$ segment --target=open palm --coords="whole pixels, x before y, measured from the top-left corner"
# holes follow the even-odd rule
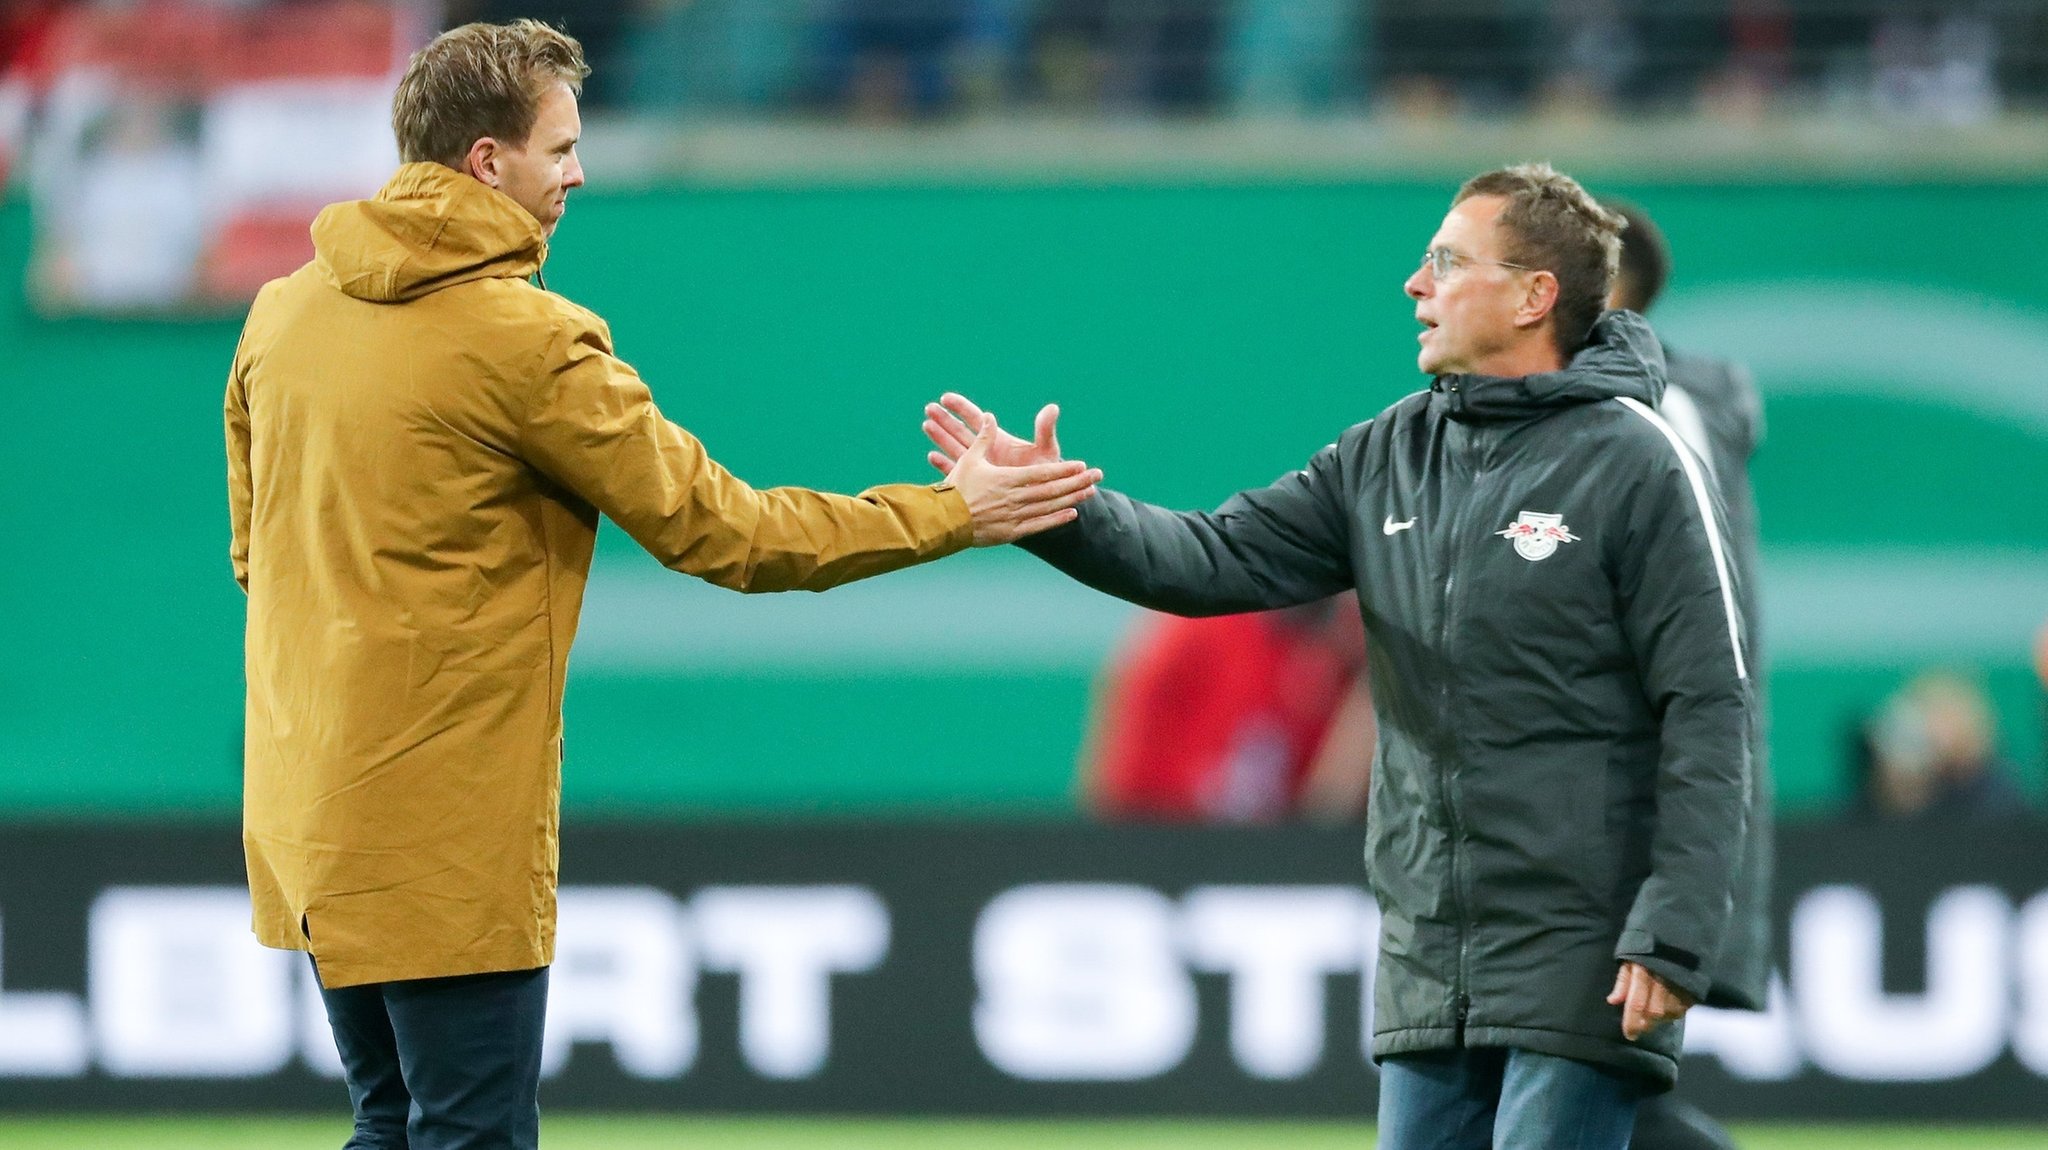
[[[941,473],[950,475],[955,463],[971,446],[984,415],[983,410],[964,396],[948,392],[936,403],[927,404],[923,429],[936,448],[927,458]],[[999,428],[988,450],[989,462],[1008,467],[1055,462],[1062,459],[1056,435],[1059,407],[1049,404],[1039,411],[1034,422],[1034,438],[1027,441]]]

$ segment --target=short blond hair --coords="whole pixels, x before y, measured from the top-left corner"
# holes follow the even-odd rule
[[[1567,359],[1588,342],[1593,325],[1603,310],[1618,268],[1625,218],[1601,205],[1580,183],[1543,161],[1489,171],[1467,180],[1454,199],[1453,206],[1475,196],[1499,196],[1509,201],[1499,218],[1506,243],[1505,257],[1510,262],[1551,272],[1558,280],[1558,296],[1552,312],[1557,348]]]
[[[459,170],[475,140],[487,137],[522,147],[536,122],[541,99],[555,83],[565,83],[580,97],[582,80],[590,74],[579,43],[565,33],[536,20],[522,19],[506,24],[472,23],[444,32],[411,57],[394,95],[392,120],[402,162],[436,162]]]

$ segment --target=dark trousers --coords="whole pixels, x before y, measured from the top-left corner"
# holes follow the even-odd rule
[[[1696,1106],[1668,1092],[1645,1100],[1638,1110],[1630,1150],[1735,1150],[1735,1144],[1725,1127]]]
[[[1389,1057],[1381,1065],[1378,1138],[1380,1150],[1627,1150],[1643,1084],[1626,1074],[1589,1063],[1520,1049],[1478,1048]]]
[[[382,983],[321,990],[339,1052],[354,1113],[355,1130],[343,1150],[536,1150],[539,1130],[537,1092],[549,970],[543,969]]]

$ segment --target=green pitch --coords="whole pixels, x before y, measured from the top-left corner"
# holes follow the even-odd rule
[[[1115,1121],[1079,1122],[823,1119],[612,1118],[563,1116],[545,1119],[542,1133],[545,1150],[1250,1150],[1366,1150],[1373,1145],[1371,1127],[1356,1124],[1268,1122]],[[216,1119],[168,1117],[113,1120],[0,1118],[0,1150],[336,1150],[347,1136],[346,1124],[329,1119]],[[2037,1150],[2048,1143],[2048,1128],[1837,1126],[1756,1126],[1736,1131],[1744,1150]]]

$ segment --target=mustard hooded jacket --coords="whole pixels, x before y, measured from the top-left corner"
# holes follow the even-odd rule
[[[596,315],[528,282],[546,255],[539,224],[511,199],[460,172],[426,163],[405,165],[375,199],[329,206],[314,223],[315,260],[262,290],[247,318],[225,397],[232,570],[247,593],[244,839],[256,934],[265,946],[312,951],[327,987],[537,967],[553,960],[564,676],[601,513],[610,517],[666,566],[739,591],[817,590],[950,554],[972,541],[965,501],[947,486],[884,485],[854,498],[790,488],[755,491],[712,461],[694,436],[664,418]]]

